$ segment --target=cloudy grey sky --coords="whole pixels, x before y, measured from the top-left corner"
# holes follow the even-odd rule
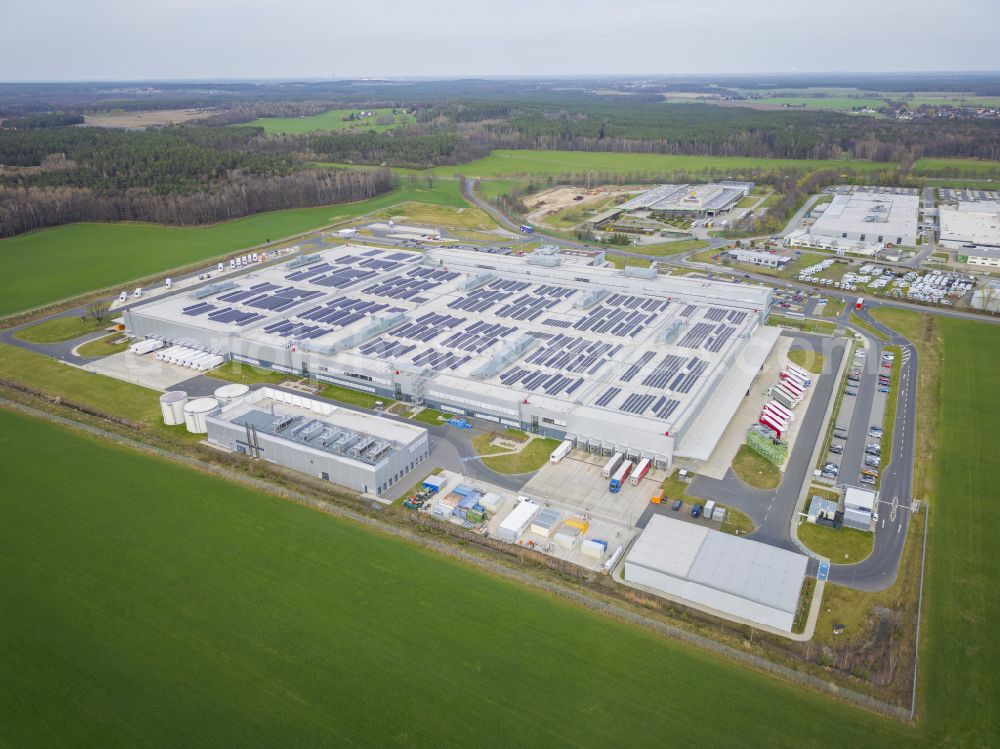
[[[308,77],[638,74],[822,71],[1000,70],[1000,0],[681,0],[353,0],[162,0],[0,0],[0,80],[18,80]]]

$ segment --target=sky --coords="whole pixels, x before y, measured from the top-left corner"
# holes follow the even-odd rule
[[[496,0],[488,3],[477,0],[352,0],[166,0],[0,0],[0,81],[431,76],[515,76],[860,71],[1000,70],[1000,0],[825,0]]]

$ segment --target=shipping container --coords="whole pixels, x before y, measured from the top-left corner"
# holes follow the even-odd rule
[[[613,455],[606,464],[602,472],[603,478],[610,479],[612,475],[618,468],[624,459],[624,454],[619,452]]]
[[[636,469],[632,474],[630,479],[631,485],[638,485],[647,474],[651,465],[651,461],[647,458],[643,458],[639,463]]]
[[[705,519],[711,519],[713,513],[716,507],[716,504],[714,500],[708,500],[704,506],[702,517]]]
[[[791,410],[778,403],[773,401],[766,403],[767,407],[781,415],[788,421],[792,421],[794,417]]]
[[[795,375],[802,380],[805,385],[807,386],[811,385],[812,379],[812,374],[800,367],[792,363],[788,363],[785,367],[785,370]]]
[[[557,463],[571,451],[572,447],[572,442],[569,440],[565,440],[550,454],[550,463]]]
[[[541,506],[527,498],[523,498],[500,524],[498,531],[498,537],[503,541],[515,544],[541,510]]]
[[[612,478],[609,484],[609,491],[612,493],[618,493],[634,468],[634,463],[629,460],[623,463]]]

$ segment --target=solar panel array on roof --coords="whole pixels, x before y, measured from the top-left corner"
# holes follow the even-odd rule
[[[442,346],[475,353],[480,353],[490,348],[501,339],[518,330],[516,326],[504,326],[500,324],[490,324],[484,321],[476,321],[461,331],[455,333],[441,342]]]
[[[742,323],[746,318],[748,313],[744,311],[740,310],[733,310],[728,313],[727,320],[730,322],[738,325]]]
[[[634,337],[643,331],[646,325],[656,319],[657,313],[648,313],[626,309],[618,309],[602,304],[591,309],[586,316],[575,323],[572,327],[577,330],[586,331],[620,337]]]
[[[677,345],[681,347],[690,348],[700,348],[707,337],[711,334],[715,327],[712,323],[697,323],[688,332],[684,337]]]
[[[522,388],[533,391],[541,391],[550,396],[557,396],[564,392],[569,396],[584,383],[584,378],[573,379],[557,373],[553,374],[542,371],[525,369],[518,366],[500,376],[501,382],[506,385],[520,384]]]
[[[669,307],[670,303],[669,301],[618,293],[615,293],[603,300],[603,304],[631,309],[636,309],[648,312],[657,312],[665,310]]]
[[[630,382],[640,371],[651,360],[655,357],[655,352],[645,351],[639,359],[632,364],[620,378],[621,382]]]
[[[499,281],[473,291],[449,303],[449,308],[473,312],[482,312],[492,308],[498,303],[506,299],[516,292],[525,289],[531,284],[503,281]],[[509,284],[514,284],[515,288],[510,288]]]
[[[535,321],[544,311],[553,307],[563,300],[575,294],[577,290],[548,285],[544,285],[533,289],[533,293],[523,294],[497,310],[495,314],[499,317],[509,317],[516,320],[524,320]]]
[[[593,375],[613,356],[621,349],[623,345],[600,341],[594,342],[587,339],[558,334],[547,342],[545,346],[537,349],[526,358],[526,363],[557,369],[561,369],[573,373],[585,373]]]
[[[714,336],[705,343],[704,347],[708,352],[718,353],[733,334],[737,328],[723,324],[719,324],[716,329]]]
[[[685,361],[685,357],[669,354],[664,357],[654,370],[641,381],[643,385],[659,389],[664,389],[672,376],[679,372]]]
[[[391,336],[425,342],[430,341],[445,330],[449,330],[466,321],[466,318],[434,313],[426,313],[412,322],[407,322],[389,332]]]
[[[685,318],[689,317],[698,309],[696,305],[688,305],[680,312],[680,316]]]
[[[676,375],[670,385],[670,389],[675,392],[682,393],[688,393],[691,389],[697,380],[709,366],[708,362],[694,357],[687,364],[686,371]]]
[[[616,387],[610,387],[596,400],[596,405],[600,407],[606,407],[621,391],[621,389]]]
[[[252,298],[242,302],[247,306],[277,312],[282,312],[300,303],[321,295],[320,291],[302,289],[292,286],[273,289],[267,289],[265,293],[260,293]]]
[[[417,348],[417,344],[408,344],[401,342],[397,342],[387,341],[381,338],[377,338],[364,344],[360,348],[361,354],[378,356],[384,358],[397,358],[402,356]]]
[[[401,276],[392,277],[372,285],[364,289],[365,293],[387,298],[408,300],[420,293],[434,288],[441,284],[458,278],[461,274],[447,271],[428,268],[416,268]]]
[[[724,308],[713,307],[706,311],[704,318],[710,320],[717,322],[721,321],[726,317],[728,310]]]
[[[307,268],[290,273],[285,275],[286,280],[296,282],[310,278],[334,269],[329,263],[323,262],[316,265],[311,265]]]
[[[440,371],[446,368],[453,370],[460,366],[471,359],[471,355],[467,355],[463,357],[453,353],[429,348],[414,356],[411,360],[415,366],[427,367],[436,371]]]

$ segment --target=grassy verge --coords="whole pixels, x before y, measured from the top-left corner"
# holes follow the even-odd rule
[[[805,318],[790,318],[782,315],[771,313],[768,317],[767,324],[777,326],[794,328],[807,333],[815,333],[833,335],[837,328],[837,325],[831,322],[821,321]]]
[[[132,342],[121,333],[113,333],[80,345],[77,349],[78,355],[84,357],[91,357],[95,358],[107,356],[125,351]]]
[[[881,443],[885,448],[880,459],[880,474],[884,472],[891,459],[891,448],[895,422],[895,417],[898,400],[899,384],[899,375],[901,367],[901,349],[897,346],[886,346],[883,351],[896,355],[889,372],[891,377],[890,391],[887,395],[885,410],[883,417],[883,436]],[[879,372],[884,371],[880,364]],[[881,474],[878,480],[880,485]]]
[[[410,420],[434,426],[441,425],[446,415],[442,412],[429,408],[424,408],[419,412],[412,416],[407,416]]]
[[[794,364],[814,374],[822,374],[825,361],[823,354],[817,351],[812,351],[797,347],[789,350],[788,355],[788,359]]]
[[[474,230],[490,230],[496,228],[495,222],[482,210],[472,207],[457,207],[436,205],[420,202],[410,201],[380,212],[374,216],[406,222],[428,225],[449,227]]]
[[[866,321],[856,314],[856,312],[852,312],[850,316],[851,323],[861,328],[877,339],[883,341],[889,340],[889,336],[874,327]]]
[[[122,417],[144,429],[172,439],[190,442],[199,440],[202,436],[189,434],[183,426],[168,426],[163,423],[158,401],[158,391],[87,372],[82,369],[57,362],[49,357],[16,347],[0,344],[0,378],[42,393],[53,399],[59,398],[97,412]]]
[[[843,299],[836,297],[829,297],[822,310],[822,316],[827,317],[838,317],[843,313],[846,303]]]
[[[817,460],[817,468],[821,468],[829,457],[829,449],[833,442],[833,435],[838,422],[839,414],[845,396],[847,377],[852,368],[853,354],[860,345],[858,340],[854,339],[847,346],[845,350],[845,357],[847,357],[847,365],[844,369],[836,389],[831,419],[827,426],[824,441],[823,449]]]
[[[870,555],[874,546],[874,533],[868,532],[846,527],[834,528],[828,526],[804,522],[798,526],[797,534],[800,541],[814,552],[825,557],[838,564],[852,564],[862,561]]]
[[[537,438],[532,441],[518,453],[491,458],[487,457],[481,460],[489,468],[499,473],[510,474],[517,474],[526,473],[538,470],[547,462],[552,451],[561,444],[559,440],[547,438]]]
[[[290,380],[301,379],[293,375],[260,368],[238,361],[229,361],[206,373],[210,377],[230,382],[246,384],[278,384]]]
[[[369,409],[374,409],[380,401],[384,407],[388,407],[396,401],[376,395],[332,384],[320,383],[320,395],[325,398],[347,404]]]
[[[723,532],[738,536],[750,534],[755,530],[756,526],[748,516],[740,511],[726,505],[717,505],[725,508],[726,512],[725,520],[721,523],[720,530]]]
[[[736,476],[749,485],[759,490],[768,490],[776,488],[780,483],[782,475],[779,469],[772,463],[751,449],[748,445],[743,444],[740,448],[733,460],[732,467]]]
[[[44,344],[63,342],[75,339],[101,330],[107,323],[98,323],[91,317],[82,317],[74,315],[52,319],[18,330],[13,335],[20,340],[33,343]]]

